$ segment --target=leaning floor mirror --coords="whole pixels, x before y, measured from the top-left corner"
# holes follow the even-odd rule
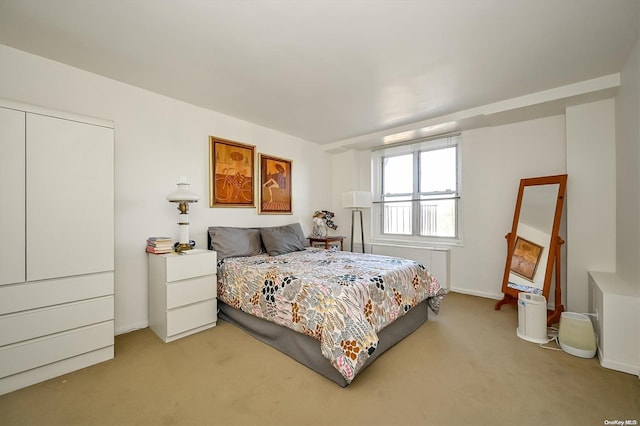
[[[564,241],[559,235],[567,178],[567,174],[561,175],[521,179],[520,183],[511,232],[505,236],[507,240],[507,254],[502,285],[503,298],[494,306],[497,311],[505,304],[517,305],[519,293],[523,292],[543,295],[548,302],[552,280],[554,284],[554,309],[547,310],[547,325],[558,323],[561,314],[564,310],[561,297],[561,247]]]

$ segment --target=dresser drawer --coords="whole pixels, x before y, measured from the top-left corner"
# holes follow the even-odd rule
[[[6,315],[0,317],[0,346],[18,342],[102,322],[114,319],[114,305],[113,296],[106,297],[71,303]]]
[[[166,262],[166,281],[170,282],[188,279],[201,276],[215,274],[217,266],[216,263],[216,252],[210,251],[203,251],[196,254],[176,255],[169,255],[165,256]]]
[[[203,302],[178,308],[167,312],[167,336],[171,336],[180,333],[208,324],[215,323],[217,319],[217,299],[212,299]]]
[[[102,348],[113,346],[114,340],[114,324],[112,320],[104,323],[98,324],[19,343],[0,348],[0,377],[4,377],[44,365]]]
[[[216,297],[216,279],[215,275],[208,275],[203,277],[188,280],[172,282],[167,284],[167,309],[170,309]]]
[[[114,272],[109,272],[100,273],[55,279],[0,286],[0,315],[10,313],[60,304],[86,299],[110,295],[114,295]]]

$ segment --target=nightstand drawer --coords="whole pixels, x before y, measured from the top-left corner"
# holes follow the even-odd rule
[[[189,280],[173,282],[167,284],[167,309],[170,309],[189,304],[216,297],[216,275],[208,275],[202,277]]]
[[[217,322],[217,300],[213,299],[199,303],[175,309],[167,312],[167,335],[170,336],[180,333],[208,324]]]
[[[212,251],[204,251],[192,254],[166,256],[166,281],[169,282],[177,281],[216,273],[216,253]]]

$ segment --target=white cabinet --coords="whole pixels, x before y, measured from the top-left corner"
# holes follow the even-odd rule
[[[25,232],[25,138],[25,120],[26,114],[22,111],[0,108],[0,198],[2,205],[0,209],[0,285],[10,283],[25,281],[25,253],[26,249]]]
[[[113,270],[114,260],[114,244],[113,129],[105,127],[80,123],[73,121],[32,114],[26,114],[28,142],[26,147],[27,163],[26,201],[27,209],[27,281]]]
[[[0,395],[114,357],[114,187],[113,166],[114,130],[111,122],[4,100],[0,100],[0,233],[2,240],[0,247]]]
[[[173,254],[157,255],[149,254],[149,326],[164,342],[169,342],[215,326],[217,321],[217,306],[216,253],[212,251],[200,250],[192,250],[187,254]]]
[[[589,271],[588,275],[590,288],[589,301],[590,312],[595,315],[593,319],[598,340],[597,345],[600,364],[604,367],[640,376],[640,321],[638,315],[640,311],[640,293],[635,285],[622,279],[614,273]]]

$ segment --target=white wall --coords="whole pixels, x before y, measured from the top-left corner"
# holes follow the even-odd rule
[[[640,142],[640,45],[637,43],[621,73],[621,84],[616,100],[616,189],[618,196],[616,200],[616,222],[618,226],[616,232],[616,271],[622,278],[633,282],[640,287]]]
[[[251,226],[256,225],[277,225],[300,221],[306,233],[310,232],[312,212],[329,206],[331,187],[325,183],[331,162],[329,157],[315,144],[244,121],[185,103],[17,50],[0,45],[0,97],[60,110],[112,120],[115,124],[115,194],[116,296],[115,317],[117,333],[147,325],[147,268],[144,250],[147,236],[168,235],[178,239],[177,208],[165,200],[166,195],[173,190],[181,175],[188,176],[191,188],[202,196],[201,202],[192,205],[190,209],[191,236],[200,248],[206,247],[206,227],[213,225]],[[257,215],[257,209],[237,208],[208,208],[208,138],[209,134],[254,145],[258,151],[293,160],[293,215]],[[91,242],[87,240],[87,246],[73,249],[90,249]]]
[[[500,126],[483,128],[464,132],[462,136],[462,164],[464,247],[452,247],[451,270],[451,288],[456,291],[492,298],[502,298],[501,287],[505,265],[507,248],[505,236],[511,229],[520,179],[541,176],[562,174],[566,172],[565,143],[564,133],[565,121],[563,115]]]
[[[349,191],[371,191],[371,183],[370,153],[366,151],[351,150],[341,153],[332,155],[331,191],[332,195],[331,205],[326,208],[336,213],[335,222],[339,228],[329,234],[345,236],[344,245],[346,250],[351,245],[351,228],[352,210],[342,208],[342,193]],[[363,209],[363,224],[365,245],[369,244],[371,232],[371,209]],[[354,228],[354,251],[361,251],[360,238],[359,216],[356,214]]]
[[[618,195],[617,199],[616,218],[617,225],[616,234],[616,273],[634,288],[639,296],[636,304],[638,327],[640,327],[640,173],[640,40],[635,46],[621,72],[621,85],[616,98],[616,188]],[[636,365],[640,367],[640,348],[636,348],[638,355],[638,361]],[[624,338],[624,330],[620,330],[619,338]]]
[[[567,193],[567,278],[566,309],[575,312],[588,312],[588,270],[615,272],[616,254],[616,206],[615,122],[614,99],[607,99],[600,101],[566,108],[567,170],[568,174]]]

